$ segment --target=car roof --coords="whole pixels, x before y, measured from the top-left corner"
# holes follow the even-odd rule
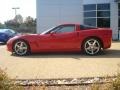
[[[11,30],[13,29],[0,29],[0,31],[4,31]]]
[[[60,25],[79,25],[81,24],[73,23],[65,23],[63,24]]]
[[[5,32],[9,30],[14,31],[11,29],[0,29],[1,34],[2,33]]]

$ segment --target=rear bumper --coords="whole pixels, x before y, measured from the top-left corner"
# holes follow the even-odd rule
[[[104,42],[103,45],[103,49],[106,49],[111,47],[112,39],[113,38],[108,38],[106,37],[103,42]]]

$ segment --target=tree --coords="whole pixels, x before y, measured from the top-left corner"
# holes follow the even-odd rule
[[[5,24],[6,27],[12,29],[16,30],[17,32],[24,33],[36,33],[36,19],[35,19],[31,17],[30,16],[26,17],[25,21],[23,23],[23,17],[20,15],[16,15],[16,17],[14,19],[6,21]]]
[[[31,18],[33,17],[28,16],[28,18],[27,16],[24,23],[27,25],[25,26],[36,26],[36,19]]]
[[[22,24],[23,22],[23,17],[19,14],[20,15],[16,15],[14,19],[17,23]]]
[[[23,23],[23,17],[19,14],[20,15],[16,15],[14,19],[9,20],[5,22],[5,26],[8,28],[10,28],[16,30],[20,27],[19,26]]]
[[[5,28],[5,25],[1,23],[0,24],[0,28]]]
[[[17,30],[15,29],[17,28],[21,25],[19,23],[14,20],[9,20],[5,22],[6,27],[9,28]]]
[[[36,33],[36,19],[35,19],[30,16],[26,17],[26,18],[23,24],[22,23],[20,27],[21,29],[21,31],[24,31],[30,33]],[[25,26],[24,28],[21,28],[22,27]]]

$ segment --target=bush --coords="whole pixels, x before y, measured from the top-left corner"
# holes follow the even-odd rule
[[[120,73],[118,73],[116,78],[112,83],[112,87],[113,85],[114,90],[120,90]]]
[[[89,90],[120,90],[120,73],[118,73],[116,77],[116,79],[110,79],[110,83],[98,84],[100,83],[96,82],[90,86],[91,89]]]
[[[24,90],[20,87],[15,85],[13,81],[9,78],[5,71],[3,71],[0,67],[0,90]]]

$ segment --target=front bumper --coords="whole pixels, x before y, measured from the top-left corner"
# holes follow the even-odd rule
[[[13,52],[12,45],[12,41],[8,41],[7,44],[7,50],[11,52]]]

